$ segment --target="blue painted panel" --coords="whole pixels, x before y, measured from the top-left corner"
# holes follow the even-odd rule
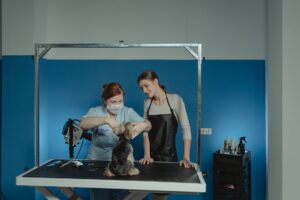
[[[49,158],[68,157],[68,147],[64,143],[62,139],[61,130],[66,120],[71,117],[79,119],[87,112],[90,107],[100,104],[100,98],[103,83],[107,82],[116,81],[120,82],[124,88],[126,93],[125,100],[126,105],[135,108],[140,115],[143,115],[143,106],[144,96],[137,84],[136,80],[138,75],[144,70],[150,68],[155,69],[161,77],[161,82],[168,88],[170,92],[175,92],[180,94],[186,102],[188,111],[192,113],[196,110],[197,102],[196,94],[197,80],[196,74],[197,71],[196,62],[192,61],[107,61],[45,61],[45,65],[41,65],[41,97],[40,101],[41,117],[41,146],[43,146],[42,155],[42,160],[48,160]],[[83,146],[81,157],[86,158],[86,153],[89,143]],[[139,147],[136,149],[142,149],[142,136],[135,141]],[[136,151],[136,158],[142,157],[142,151]],[[195,128],[196,120],[194,116],[191,120]],[[55,151],[50,150],[55,146]],[[190,90],[186,90],[187,86]]]
[[[64,144],[61,132],[63,125],[69,117],[78,119],[86,113],[90,107],[100,104],[100,97],[103,83],[107,82],[116,81],[120,82],[124,88],[126,93],[125,100],[126,105],[134,108],[141,115],[143,115],[143,106],[144,96],[138,86],[136,81],[137,77],[143,70],[151,68],[155,70],[161,76],[161,83],[165,85],[170,92],[175,92],[181,95],[186,103],[188,112],[192,113],[191,123],[194,130],[196,129],[197,91],[197,67],[195,61],[114,61],[107,60],[95,61],[85,61],[71,60],[69,61],[43,60],[40,69],[41,74],[40,79],[41,83],[40,102],[40,108],[41,114],[40,118],[41,138],[41,160],[44,161],[53,158],[68,158],[68,145]],[[133,142],[135,149],[135,159],[143,157],[142,136],[138,136]],[[79,158],[86,158],[89,142],[85,142],[81,150]],[[182,135],[178,133],[178,144],[182,145]],[[75,156],[80,148],[78,144],[75,150]],[[193,149],[196,149],[196,142],[194,139],[193,144]],[[195,154],[192,154],[192,160],[196,160]],[[179,148],[179,154],[182,155],[182,149]]]
[[[211,175],[207,180],[207,193],[208,197],[204,199],[210,199],[212,192],[212,182],[213,175],[212,153],[224,145],[224,139],[227,137],[234,138],[237,142],[239,137],[246,136],[247,141],[246,145],[246,149],[252,152],[252,198],[256,200],[262,200],[266,198],[266,117],[265,112],[266,108],[265,101],[265,61],[219,61],[205,61],[203,65],[203,90],[202,103],[202,127],[208,127],[212,128],[213,132],[211,136],[203,136],[201,143],[202,158],[201,160],[202,170],[207,170]]]
[[[41,162],[52,158],[68,158],[68,146],[64,144],[61,129],[66,120],[70,117],[79,119],[91,107],[100,104],[101,85],[105,82],[118,81],[123,85],[126,92],[125,103],[133,108],[142,115],[144,96],[138,87],[136,81],[137,76],[145,69],[154,69],[159,74],[162,84],[166,86],[171,93],[179,93],[183,98],[186,105],[191,125],[193,136],[191,155],[192,162],[196,160],[196,139],[197,95],[197,69],[195,61],[147,60],[129,61],[94,60],[90,61],[74,60],[42,60],[40,71],[40,129],[41,139],[40,144]],[[253,199],[261,200],[265,199],[266,189],[266,161],[265,106],[265,61],[220,61],[205,61],[203,66],[202,113],[202,127],[209,127],[213,129],[213,136],[202,136],[201,171],[209,170],[210,175],[207,179],[207,193],[200,195],[173,195],[168,199],[212,199],[212,153],[221,147],[224,139],[228,136],[236,138],[247,135],[247,149],[252,151],[252,181],[252,193]],[[11,161],[2,164],[7,174],[1,181],[14,180],[16,173],[24,164],[19,159],[15,159],[14,151],[22,152],[22,158],[33,161],[34,157],[33,146],[33,70],[31,57],[7,57],[3,64],[10,67],[3,69],[3,104],[5,108],[2,119],[4,123],[3,130],[5,149],[13,152],[12,156],[5,156]],[[8,145],[14,140],[15,136],[24,137],[24,131],[14,131],[14,137],[12,137],[11,130],[17,123],[19,128],[22,123],[27,123],[26,132],[27,140],[22,141],[28,148],[32,148],[31,152],[24,151],[23,147],[15,147]],[[139,158],[143,155],[142,148],[142,137],[140,136],[133,141],[135,149],[135,158]],[[4,191],[11,195],[18,195],[16,186],[10,181]],[[89,143],[85,142],[78,158],[85,158]],[[20,113],[12,113],[15,107],[27,114],[25,122]],[[179,147],[182,143],[181,132],[176,140]],[[17,170],[8,168],[13,164],[20,166]],[[17,93],[8,93],[8,91],[22,89]],[[177,150],[182,158],[182,146]],[[83,189],[82,194],[88,195],[87,191]],[[18,98],[20,92],[25,98]],[[80,147],[76,146],[75,156]],[[15,105],[22,101],[22,106]],[[29,137],[31,142],[26,142]]]
[[[22,187],[16,186],[16,176],[23,173],[25,167],[30,168],[34,166],[34,124],[33,120],[34,114],[33,110],[34,106],[33,100],[34,98],[34,72],[33,61],[30,56],[3,56],[2,79],[3,83],[2,88],[2,125],[1,166],[2,171],[1,174],[1,190],[8,199],[21,199],[25,196],[29,199],[34,199],[34,190],[29,187]]]
[[[0,177],[2,177],[2,168],[1,170],[2,164],[2,141],[1,143],[2,139],[2,59],[0,59],[0,96],[1,94],[0,105],[1,105],[0,108],[1,113],[0,118]],[[2,195],[2,183],[0,179],[0,192]]]

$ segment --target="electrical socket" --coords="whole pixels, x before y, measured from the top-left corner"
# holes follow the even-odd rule
[[[211,135],[212,133],[212,128],[201,128],[201,134],[204,135]]]

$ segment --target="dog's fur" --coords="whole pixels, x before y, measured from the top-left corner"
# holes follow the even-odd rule
[[[117,127],[113,129],[113,132],[119,136],[119,140],[117,144],[114,148],[112,154],[112,161],[110,162],[105,170],[104,175],[109,177],[114,176],[125,176],[130,175],[128,176],[138,175],[139,171],[134,165],[133,149],[131,144],[130,143],[132,132],[133,127],[132,123],[126,122],[128,123],[124,123]]]

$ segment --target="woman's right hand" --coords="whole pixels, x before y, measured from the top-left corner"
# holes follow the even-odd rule
[[[111,128],[115,128],[115,127],[119,126],[119,124],[116,120],[115,118],[108,116],[106,118],[106,124],[108,124]]]
[[[153,158],[150,157],[150,156],[146,156],[138,161],[140,162],[138,163],[143,164],[149,164],[153,162],[154,162]]]

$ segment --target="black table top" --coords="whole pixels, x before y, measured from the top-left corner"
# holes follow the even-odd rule
[[[108,164],[108,161],[88,160],[80,160],[84,165],[77,167],[73,164],[70,164],[63,167],[59,167],[63,164],[69,160],[61,160],[55,159],[50,161],[23,175],[24,178],[59,178],[82,179],[89,179],[120,180],[124,180],[128,181],[132,180],[137,181],[154,181],[171,182],[194,183],[200,183],[199,178],[195,169],[186,169],[183,167],[179,166],[179,163],[157,162],[152,163],[148,165],[142,165],[137,162],[136,161],[135,166],[140,170],[140,174],[136,176],[121,176],[107,177],[103,175],[103,173]]]

